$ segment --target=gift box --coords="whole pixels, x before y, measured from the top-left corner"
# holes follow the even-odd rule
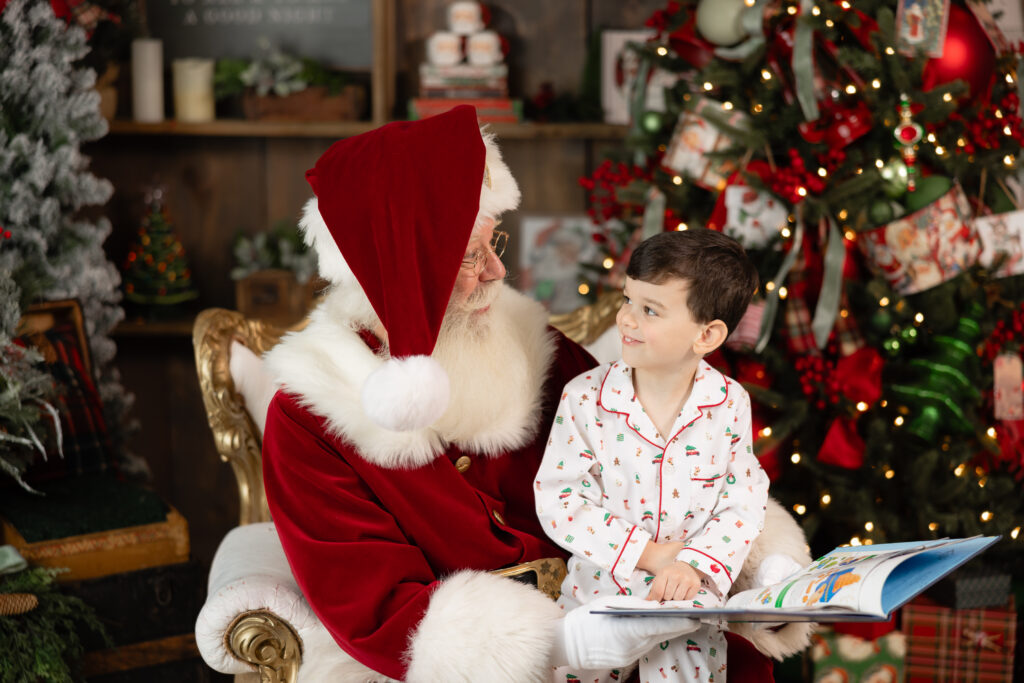
[[[870,640],[825,629],[813,635],[811,653],[815,683],[896,683],[903,680],[906,639],[902,633],[894,631],[876,639]]]
[[[875,229],[862,233],[858,243],[874,271],[881,274],[896,291],[904,296],[923,291],[949,280],[976,263],[981,247],[965,194],[958,184],[934,202],[915,212]]]
[[[958,610],[936,604],[932,600],[921,598],[905,606],[902,611],[902,631],[907,637],[906,673],[908,683],[942,682],[973,683],[1003,682],[1012,680],[1016,632],[1016,610],[1012,597],[1006,606],[977,609]]]
[[[959,609],[973,609],[989,607],[1001,607],[1007,605],[1011,584],[1011,574],[994,569],[976,568],[959,570],[941,580],[926,592],[927,597],[944,606]]]
[[[749,121],[746,115],[707,98],[698,97],[689,110],[683,111],[680,115],[661,163],[667,171],[689,177],[698,185],[707,189],[723,190],[727,184],[727,179],[737,168],[735,161],[707,155],[732,146],[735,142],[723,131],[730,127],[740,130],[747,128]]]

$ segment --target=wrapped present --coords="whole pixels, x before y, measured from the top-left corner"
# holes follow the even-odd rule
[[[940,682],[975,683],[1002,682],[1012,680],[1017,621],[1015,606],[1012,597],[1006,606],[979,609],[957,610],[939,605],[923,597],[905,606],[902,611],[902,631],[907,637],[906,679],[908,683]]]
[[[722,231],[736,239],[747,249],[764,248],[770,241],[778,236],[782,228],[788,227],[789,209],[783,202],[768,192],[736,183],[725,188],[724,199],[727,217]]]
[[[734,144],[723,129],[730,127],[743,130],[749,124],[746,115],[707,98],[698,97],[692,107],[680,114],[668,146],[662,160],[663,167],[673,173],[687,176],[701,187],[720,191],[726,187],[728,178],[736,169],[735,161],[708,157],[708,153],[719,151]]]
[[[873,270],[881,274],[896,291],[904,296],[923,291],[951,279],[975,263],[981,250],[980,241],[970,216],[970,209],[966,196],[958,184],[934,202],[902,218],[861,234],[858,243]]]
[[[815,683],[895,683],[903,681],[904,661],[906,650],[906,639],[902,632],[892,632],[871,641],[857,636],[835,632],[829,629],[820,631],[812,636],[811,656]]]
[[[1003,606],[1007,604],[1011,585],[1011,574],[994,569],[972,567],[959,570],[945,577],[926,592],[928,597],[945,606],[957,609],[970,609]]]
[[[982,248],[978,262],[987,267],[996,267],[995,277],[1007,277],[1024,273],[1024,211],[1014,211],[979,218],[975,220],[975,228],[981,241]]]

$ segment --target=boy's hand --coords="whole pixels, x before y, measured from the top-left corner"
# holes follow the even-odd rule
[[[701,587],[701,576],[692,566],[684,562],[675,562],[656,572],[646,599],[653,601],[676,600],[689,600],[694,598]]]
[[[681,542],[669,542],[657,543],[649,540],[636,565],[638,569],[654,574],[675,562],[675,558],[685,545]]]

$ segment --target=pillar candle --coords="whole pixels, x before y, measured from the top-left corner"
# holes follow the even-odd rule
[[[162,41],[158,39],[140,38],[132,41],[131,52],[133,107],[133,114],[136,121],[151,123],[160,122],[164,119]]]
[[[201,122],[214,120],[213,74],[214,62],[210,59],[189,58],[174,60],[172,64],[173,85],[175,116],[177,120],[185,122]]]

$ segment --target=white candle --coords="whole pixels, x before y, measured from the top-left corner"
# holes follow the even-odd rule
[[[136,121],[145,122],[160,122],[164,119],[162,41],[158,39],[141,38],[132,41],[131,52],[133,103],[133,114]]]
[[[172,66],[175,119],[185,122],[200,122],[214,120],[213,70],[215,65],[212,59],[189,58],[173,60]]]

